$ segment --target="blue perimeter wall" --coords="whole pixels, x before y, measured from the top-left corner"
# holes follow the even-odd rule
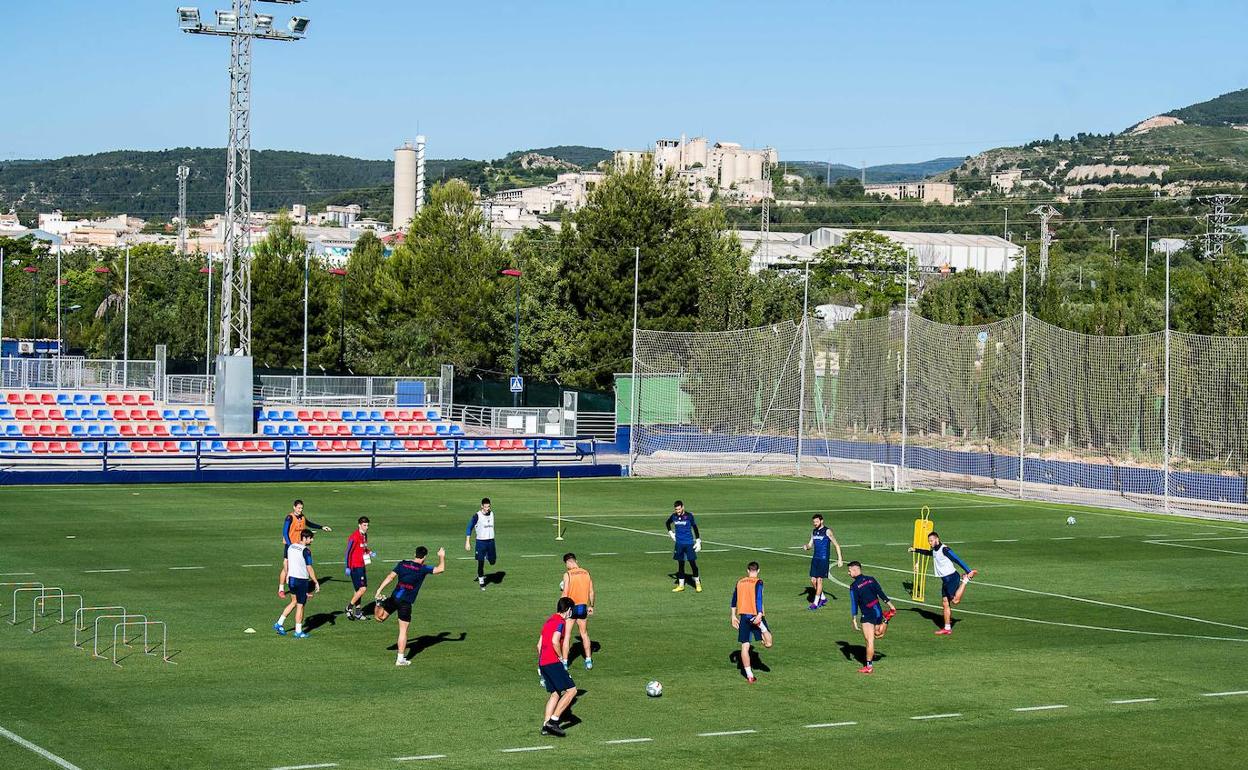
[[[558,474],[565,478],[618,477],[624,472],[619,464],[577,465],[466,465],[457,467],[441,466],[390,467],[372,468],[363,467],[275,468],[215,468],[196,470],[150,469],[102,470],[41,470],[0,472],[0,485],[179,483],[319,482],[402,480],[499,479],[553,478]]]
[[[1028,458],[1025,464],[1025,482],[1111,491],[1122,494],[1163,495],[1164,475],[1162,469]],[[657,435],[650,427],[639,430],[639,453],[646,454],[658,451],[766,453],[796,455],[796,441],[793,437],[751,436],[710,433],[686,426],[659,426]],[[908,445],[906,460],[907,468],[936,472],[976,476],[1008,482],[1018,480],[1019,460],[1018,455],[958,451]],[[1173,496],[1217,502],[1248,503],[1248,483],[1243,477],[1189,472],[1171,471],[1170,491]],[[900,464],[900,445],[835,440],[807,439],[802,443],[805,457],[830,457],[896,464]],[[616,450],[626,454],[629,450],[630,426],[618,426]]]

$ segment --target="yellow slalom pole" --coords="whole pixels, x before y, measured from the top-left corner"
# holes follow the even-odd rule
[[[930,557],[916,552],[913,554],[913,579],[911,593],[912,599],[920,602],[924,601],[924,596],[927,573],[930,565]],[[926,549],[929,545],[927,539],[929,534],[933,531],[934,525],[931,519],[931,512],[929,506],[923,506],[920,512],[920,517],[914,521],[914,528],[912,544],[912,549]]]
[[[557,514],[557,532],[556,541],[563,541],[561,521],[561,473],[557,472],[556,479]]]

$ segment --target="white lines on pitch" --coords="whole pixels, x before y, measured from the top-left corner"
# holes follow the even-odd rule
[[[642,738],[632,738],[609,740],[602,742],[606,745],[611,745],[634,744],[654,741],[652,738],[644,737]]]
[[[247,568],[268,568],[274,566],[270,564],[244,564],[240,567]]]
[[[176,566],[167,568],[170,570],[199,570],[206,569],[206,567],[200,566]]]
[[[1014,708],[1012,711],[1019,712],[1029,712],[1063,709],[1068,708],[1068,706],[1064,704],[1053,704],[1051,705],[1046,705]]]
[[[1063,541],[1068,540],[1073,540],[1077,538],[1070,536],[1066,536],[1062,537],[1053,537],[1049,540]]]
[[[1010,543],[1019,542],[1019,539],[996,539],[991,542],[1000,543]]]
[[[443,754],[432,754],[428,755],[421,755],[401,757],[397,757],[392,760],[398,762],[433,760],[446,758],[447,755]]]
[[[755,734],[757,731],[753,729],[744,729],[742,730],[723,731],[698,733],[698,737],[718,737],[751,734]]]
[[[897,547],[906,546],[910,544],[903,542],[891,542],[884,545],[887,547]]]
[[[858,723],[854,721],[847,721],[843,722],[821,723],[804,725],[807,729],[828,728],[857,725]]]
[[[556,554],[520,554],[521,558],[551,558],[556,556]]]
[[[1202,697],[1218,697],[1233,696],[1248,695],[1248,690],[1240,690],[1238,691],[1231,691],[1208,693],[1203,693]]]
[[[103,569],[85,570],[84,572],[89,574],[96,573],[119,573],[130,572],[130,569],[126,568],[124,569]]]
[[[459,556],[461,557],[456,557],[458,561],[459,560],[475,560],[475,557],[469,556]]]
[[[1114,705],[1120,705],[1144,703],[1153,702],[1157,701],[1157,698],[1153,698],[1141,698],[1127,699],[1111,700],[1110,703]]]
[[[1119,535],[1101,535],[1096,539],[1116,539],[1122,537]]]
[[[0,576],[25,576],[34,575],[34,572],[11,572],[7,573],[0,573]]]
[[[500,753],[515,753],[548,750],[554,748],[553,745],[541,745],[539,746],[520,747],[512,748],[500,749]]]
[[[671,553],[671,550],[664,550],[660,551],[649,551],[643,552],[648,555],[657,554],[666,554]]]
[[[914,716],[910,717],[910,719],[915,721],[939,719],[958,718],[963,715],[960,713],[945,713],[941,714],[937,714]]]
[[[303,765],[287,766],[272,768],[272,770],[314,770],[320,768],[327,768],[338,767],[337,763],[320,763],[318,764],[307,764]]]
[[[590,556],[610,556],[619,555],[619,552],[600,552],[596,553],[591,553]]]
[[[65,770],[81,770],[80,768],[64,759],[0,726],[0,736],[5,738],[30,751],[44,758]]]

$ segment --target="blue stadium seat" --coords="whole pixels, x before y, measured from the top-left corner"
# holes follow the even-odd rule
[[[226,444],[222,441],[211,441],[211,452],[226,452]]]
[[[173,421],[177,419],[177,414],[175,410],[169,409],[164,409],[161,414],[162,414],[162,419],[166,421]]]
[[[5,425],[4,435],[14,437],[20,437],[22,434],[20,426],[13,424]]]
[[[208,425],[203,428],[203,436],[214,437],[220,435],[218,429],[213,425]]]
[[[189,437],[197,437],[202,435],[201,428],[197,425],[190,425],[185,428],[185,435]]]
[[[173,437],[182,437],[186,435],[186,432],[184,427],[180,425],[174,425],[169,428],[170,435]]]
[[[263,425],[263,435],[268,436],[274,436],[278,435],[278,431],[276,426],[272,425]]]
[[[106,401],[102,394],[91,394],[88,400],[89,404],[96,406],[106,406]]]
[[[367,451],[371,451],[375,442],[371,440],[364,440],[360,442],[360,446],[361,450]]]
[[[71,435],[77,437],[85,437],[88,435],[87,431],[86,426],[79,424],[71,426]]]
[[[365,435],[372,436],[376,436],[381,434],[380,426],[376,425],[369,425],[365,427]]]
[[[16,441],[14,445],[15,452],[19,454],[32,454],[33,452],[29,441]]]
[[[357,436],[362,436],[366,434],[366,426],[360,425],[352,425],[351,428],[352,435]]]
[[[435,427],[436,431],[436,435],[441,436],[445,436],[450,435],[450,426],[444,424],[440,424]]]
[[[278,426],[278,435],[285,436],[290,436],[294,434],[292,426],[283,424],[283,425]]]
[[[450,431],[449,435],[454,436],[464,436],[465,432],[463,426],[459,425],[450,425]]]
[[[283,421],[292,422],[296,422],[296,415],[294,411],[290,410],[284,410],[282,413],[282,417]]]
[[[195,409],[194,419],[198,421],[206,421],[210,419],[208,414],[205,409]]]
[[[352,410],[343,410],[341,414],[342,414],[342,420],[348,422],[356,420],[355,412]]]
[[[79,409],[67,409],[65,413],[67,419],[93,420],[96,419],[96,410],[93,408],[83,408]],[[78,415],[76,418],[69,416],[74,412]]]
[[[104,425],[103,428],[103,435],[106,437],[115,437],[119,435],[117,426],[113,425]]]
[[[280,452],[284,453],[286,450],[286,446],[287,442],[282,440],[272,441],[272,448],[274,452]]]
[[[293,426],[293,435],[300,436],[305,436],[309,435],[307,427],[301,424]]]
[[[99,437],[103,436],[104,432],[102,427],[98,425],[92,425],[87,428],[87,435],[91,437]]]
[[[58,406],[68,406],[73,404],[73,400],[69,394],[62,393],[58,393],[56,397],[56,402]]]
[[[98,408],[96,414],[96,419],[100,421],[111,421],[114,419],[111,411],[106,408]]]
[[[72,404],[79,406],[88,405],[90,402],[88,398],[85,394],[78,393],[73,395],[72,400]]]
[[[89,441],[81,443],[81,450],[83,454],[97,454],[101,452],[101,442],[95,442]]]
[[[390,425],[386,424],[379,427],[380,435],[391,436],[395,435],[394,428]]]
[[[113,442],[109,445],[108,450],[110,454],[124,454],[130,451],[127,443],[118,441],[119,442]]]
[[[80,419],[79,411],[74,408],[67,408],[64,412],[64,418],[67,420],[71,420],[76,421]]]
[[[532,439],[525,439],[524,444],[527,449],[532,449],[536,448],[537,444],[536,440]]]
[[[441,416],[437,410],[432,409],[427,411],[426,416],[426,420],[433,422],[439,421],[441,420]]]
[[[382,413],[382,411],[374,410],[370,412],[368,419],[375,422],[383,422],[384,420]]]
[[[181,441],[179,444],[179,452],[184,453],[194,454],[196,450],[196,442],[188,441]]]
[[[0,408],[0,420],[11,420],[15,418],[11,409],[5,408]]]
[[[14,452],[13,443],[8,441],[0,441],[0,454],[10,454]]]
[[[194,419],[192,410],[183,408],[178,410],[178,419],[182,421],[190,421]]]

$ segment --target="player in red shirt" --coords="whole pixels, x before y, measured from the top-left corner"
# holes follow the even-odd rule
[[[364,616],[359,603],[367,588],[366,567],[375,553],[368,547],[367,532],[369,528],[369,519],[365,515],[358,518],[358,528],[348,538],[345,558],[346,572],[355,590],[346,608],[346,613],[349,620],[363,620]]]
[[[539,669],[543,683],[550,694],[546,705],[541,734],[564,737],[565,733],[559,724],[561,716],[577,695],[577,688],[560,656],[563,635],[568,633],[567,624],[575,605],[571,598],[561,597],[558,601],[555,613],[546,620],[541,631],[537,647],[539,655]]]

